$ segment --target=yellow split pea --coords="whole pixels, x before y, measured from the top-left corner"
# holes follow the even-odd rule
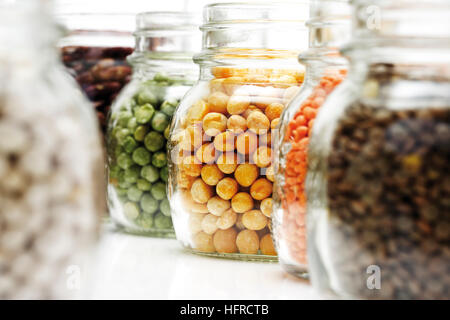
[[[231,174],[235,171],[237,166],[238,166],[238,159],[237,155],[233,152],[226,152],[228,153],[224,153],[218,157],[217,161],[217,165],[220,170],[224,173],[227,174]]]
[[[270,234],[270,218],[272,214],[272,184],[274,177],[271,158],[272,154],[271,143],[276,137],[274,129],[279,125],[280,117],[288,99],[294,96],[300,83],[300,75],[295,71],[271,69],[254,69],[218,67],[213,69],[214,79],[209,82],[210,94],[202,100],[197,101],[187,115],[185,123],[184,139],[178,140],[183,153],[180,167],[183,175],[178,178],[187,191],[190,202],[188,208],[195,207],[199,212],[189,220],[193,238],[193,245],[198,251],[224,253],[263,254],[276,255]],[[297,87],[290,90],[290,86]]]
[[[204,182],[209,185],[211,186],[215,186],[224,176],[224,174],[219,168],[216,164],[207,164],[202,167],[201,172],[201,176]]]
[[[212,112],[216,112],[224,114],[227,112],[227,107],[229,98],[228,95],[220,91],[216,91],[209,95],[207,102],[208,102],[210,109]],[[222,84],[220,81],[220,86],[222,86]]]
[[[216,192],[222,199],[229,200],[237,193],[238,189],[238,183],[233,179],[229,177],[226,177],[219,182],[216,187]]]
[[[211,136],[215,136],[222,132],[226,130],[227,126],[227,117],[221,113],[213,112],[212,113],[208,113],[203,119],[202,126],[203,124],[203,129],[207,135]]]
[[[199,179],[195,180],[191,188],[191,195],[194,201],[198,203],[207,203],[209,199],[213,196],[213,191],[212,187],[207,185],[203,180],[199,178]]]

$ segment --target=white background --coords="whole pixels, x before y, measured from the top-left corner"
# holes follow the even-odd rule
[[[224,2],[261,2],[261,0],[221,0],[216,1],[206,0],[53,0],[56,4],[57,10],[59,13],[62,9],[65,12],[77,12],[81,11],[85,12],[108,13],[135,13],[149,11],[201,11],[204,5],[209,3]],[[298,2],[295,0],[290,0],[290,2]]]

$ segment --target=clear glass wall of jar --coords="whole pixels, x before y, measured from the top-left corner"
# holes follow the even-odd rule
[[[436,0],[432,1],[355,1],[354,38],[351,44],[344,52],[350,59],[351,63],[347,80],[329,97],[319,112],[315,122],[309,153],[309,163],[306,186],[308,225],[308,259],[312,283],[323,292],[347,298],[402,299],[449,299],[450,285],[449,267],[450,255],[450,23],[450,2]]]
[[[56,14],[56,19],[66,30],[66,35],[57,43],[61,50],[62,60],[68,71],[76,80],[83,91],[91,102],[97,114],[98,120],[104,133],[106,129],[106,117],[112,103],[124,86],[129,82],[131,75],[131,68],[126,59],[133,51],[134,41],[132,33],[135,28],[135,14],[106,12],[102,13],[86,12],[79,6],[71,4],[69,8],[62,8]],[[79,12],[74,12],[77,8]]]
[[[0,264],[0,299],[59,299],[74,298],[75,292],[67,287],[67,271],[70,266],[84,266],[84,254],[88,253],[98,236],[100,216],[105,212],[104,175],[99,129],[92,108],[77,89],[73,79],[67,76],[59,60],[55,46],[60,31],[53,22],[42,0],[0,1],[0,41],[4,44],[0,49]]]
[[[207,6],[204,11],[203,40],[203,52],[194,59],[201,67],[200,81],[184,97],[173,119],[169,144],[169,196],[177,238],[185,248],[195,253],[241,260],[277,260],[270,232],[271,224],[273,170],[271,166],[274,134],[282,110],[299,88],[304,79],[304,69],[296,60],[297,55],[308,48],[308,35],[305,22],[309,15],[308,3],[300,2],[296,4],[216,4]]]
[[[299,56],[299,61],[306,66],[305,81],[298,94],[283,112],[281,118],[278,137],[274,146],[275,151],[274,164],[275,175],[274,196],[273,233],[280,263],[286,271],[297,276],[307,277],[306,234],[306,206],[305,183],[307,167],[307,154],[309,139],[318,110],[326,98],[345,77],[347,65],[347,60],[340,56],[338,47],[349,40],[351,31],[351,19],[350,6],[347,1],[331,0],[312,1],[311,12],[312,18],[308,21],[310,49]]]
[[[180,100],[198,77],[198,67],[192,60],[193,53],[201,51],[201,34],[198,21],[200,18],[193,14],[177,12],[141,13],[137,16],[136,47],[133,54],[128,59],[133,68],[132,79],[115,101],[111,109],[111,115],[108,121],[108,160],[109,184],[108,188],[110,215],[116,224],[127,231],[151,236],[170,237],[174,236],[169,203],[166,194],[166,186],[168,175],[166,143],[169,136],[170,122]]]

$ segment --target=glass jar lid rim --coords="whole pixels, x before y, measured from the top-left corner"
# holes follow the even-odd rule
[[[226,2],[209,4],[204,7],[203,24],[201,29],[208,29],[222,26],[231,25],[235,26],[253,24],[287,23],[290,24],[300,23],[304,24],[309,17],[309,0],[300,0],[295,2]],[[299,10],[303,7],[306,10]]]
[[[136,32],[138,33],[144,31],[173,30],[182,30],[193,29],[198,30],[201,20],[201,16],[194,12],[172,11],[160,11],[156,12],[143,12],[136,15]]]

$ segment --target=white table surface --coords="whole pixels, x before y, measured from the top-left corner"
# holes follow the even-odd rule
[[[232,261],[224,259],[204,257],[185,252],[176,240],[149,238],[118,233],[110,230],[105,232],[100,242],[92,271],[89,293],[86,298],[95,299],[229,299],[248,299],[252,300],[275,299],[320,299],[318,295],[307,281],[296,278],[284,272],[277,263],[249,262]]]

